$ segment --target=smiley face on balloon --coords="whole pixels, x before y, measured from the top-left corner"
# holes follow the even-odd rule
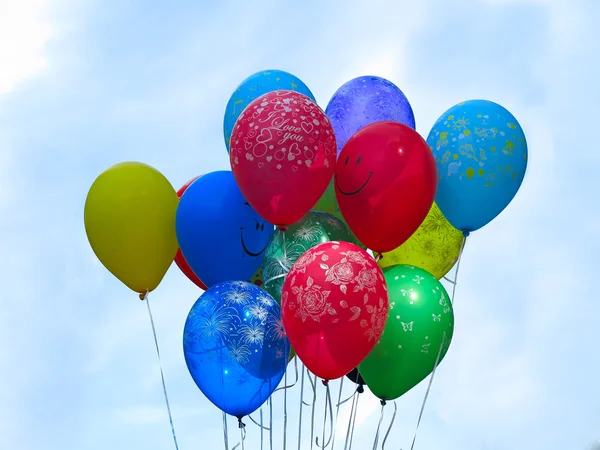
[[[398,122],[384,121],[367,125],[351,137],[342,150],[337,161],[335,171],[335,185],[336,197],[341,213],[356,236],[364,245],[376,252],[386,252],[397,248],[416,231],[425,218],[434,200],[436,188],[436,165],[430,150],[423,138],[413,129]]]
[[[196,181],[189,187],[181,198],[177,212],[176,223],[177,238],[184,257],[193,271],[208,288],[220,282],[230,280],[246,281],[253,276],[260,266],[263,252],[275,227],[259,216],[242,195],[230,171],[217,171],[205,175]]]

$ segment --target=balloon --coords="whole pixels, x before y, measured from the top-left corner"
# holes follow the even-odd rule
[[[176,192],[167,179],[153,167],[137,162],[124,162],[110,167],[96,178],[87,195],[84,212],[84,219],[87,236],[94,253],[106,268],[130,289],[141,294],[152,291],[158,286],[174,259],[178,246],[175,230],[175,215],[178,201]]]
[[[253,101],[240,116],[235,125],[231,145],[230,160],[233,173],[243,195],[260,215],[275,225],[286,226],[295,223],[305,215],[325,191],[332,177],[335,163],[335,139],[332,127],[324,113],[313,101],[301,94],[289,91],[277,91],[268,93]]]
[[[329,240],[341,240],[351,242],[359,246],[364,249],[366,248],[356,237],[349,228],[344,219],[340,211],[335,195],[335,185],[333,177],[325,192],[318,202],[315,205],[311,210],[326,212],[337,218],[343,225],[343,229],[349,233],[350,238],[346,237],[342,237]]]
[[[353,382],[361,387],[366,384],[364,380],[360,374],[358,368],[354,368],[351,372],[347,373],[346,376],[348,378]],[[360,392],[362,393],[362,389]]]
[[[284,231],[279,230],[272,235],[266,248],[263,259],[262,270],[264,288],[276,301],[280,301],[283,285],[287,274],[292,266],[303,253],[316,245],[330,240],[326,230],[320,223],[324,219],[317,213],[310,212],[298,222],[290,226]]]
[[[399,265],[385,270],[384,275],[388,285],[390,306],[388,319],[382,336],[377,344],[359,366],[359,371],[372,393],[380,399],[389,400],[396,399],[414,387],[432,372],[441,349],[440,362],[445,355],[452,339],[454,319],[453,310],[447,293],[443,286],[435,277],[424,270],[413,266]]]
[[[304,83],[292,74],[279,70],[266,70],[254,74],[245,79],[236,89],[228,101],[225,113],[223,128],[226,147],[228,152],[230,147],[230,139],[234,125],[242,111],[254,100],[258,97],[269,92],[280,90],[287,90],[296,91],[306,96],[316,103],[316,101],[312,93]]]
[[[335,132],[337,143],[337,154],[339,155],[349,138],[368,124],[381,121],[393,121],[402,123],[414,129],[415,121],[412,109],[406,97],[398,87],[386,79],[374,76],[363,76],[348,81],[336,91],[326,108],[326,113],[332,124]]]
[[[439,279],[443,278],[450,270],[458,259],[464,238],[462,232],[456,229],[449,223],[435,203],[434,202],[425,220],[413,235],[399,247],[389,252],[383,253],[383,257],[378,261],[379,267],[384,268],[399,264],[414,265],[427,271]]]
[[[199,388],[213,404],[226,413],[239,418],[252,413],[262,405],[275,390],[283,377],[287,366],[290,349],[282,324],[280,307],[264,290],[248,282],[228,281],[211,286],[194,304],[185,322],[183,342],[184,355],[189,372]]]
[[[262,266],[263,273],[265,276],[264,287],[279,303],[284,282],[287,274],[292,266],[303,253],[317,244],[333,240],[340,241],[352,242],[353,236],[347,226],[333,215],[319,211],[311,211],[298,222],[289,227],[284,231],[280,230],[272,235],[264,254]]]
[[[353,243],[333,241],[317,245],[304,253],[292,267],[285,281],[281,300],[283,323],[290,342],[299,357],[310,371],[324,380],[336,379],[351,371],[372,349],[381,335],[386,320],[389,305],[386,286],[382,272],[372,257]]]
[[[198,286],[201,290],[207,290],[206,286],[197,276],[193,271],[185,259],[180,249],[178,249],[175,259],[175,262],[181,271],[185,274],[188,279]],[[200,177],[198,176],[189,181],[177,191],[178,198],[181,198],[183,194],[192,183]]]
[[[440,209],[451,224],[466,234],[479,229],[487,224],[500,214],[512,200],[522,183],[526,170],[528,154],[525,136],[521,127],[513,115],[500,105],[487,100],[472,100],[455,105],[443,114],[434,125],[427,140],[437,163],[438,183],[436,202]]]
[[[436,185],[436,171],[435,162],[425,142],[418,133],[411,128],[400,123],[387,121],[374,123],[366,126],[349,139],[338,159],[335,173],[336,197],[342,213],[352,231],[362,243],[375,252],[388,252],[398,247],[416,231],[427,215],[434,200]]]
[[[217,171],[205,175],[190,185],[180,200],[176,218],[177,237],[183,254],[193,271],[206,286],[210,287],[220,282],[230,280],[248,280],[260,266],[263,252],[274,227],[259,216],[248,204],[242,195],[230,171]]]

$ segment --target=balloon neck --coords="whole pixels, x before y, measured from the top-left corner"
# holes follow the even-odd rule
[[[465,238],[469,236],[470,235],[470,231],[467,231],[463,230],[462,233],[463,231],[463,235]]]
[[[357,388],[358,395],[359,394],[365,393],[364,392],[364,388],[362,384],[359,384]]]
[[[329,380],[323,379],[322,382],[324,386],[328,386]]]
[[[380,403],[382,407],[386,405],[386,403],[385,399],[381,399],[380,402]]]
[[[279,229],[281,232],[284,232],[288,229],[284,226],[280,226]]]
[[[376,252],[375,255],[375,260],[376,262],[380,261],[383,257],[383,253],[379,252]]]
[[[242,416],[239,416],[237,417],[238,421],[238,425],[240,429],[245,428],[246,425],[242,422]]]

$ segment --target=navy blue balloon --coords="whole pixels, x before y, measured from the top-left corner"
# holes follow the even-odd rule
[[[326,113],[333,127],[336,139],[338,156],[349,138],[365,126],[375,122],[384,121],[394,121],[402,123],[414,129],[415,125],[415,120],[411,105],[401,90],[391,82],[383,78],[375,76],[363,76],[351,80],[340,87],[334,94],[326,108]]]
[[[181,251],[191,268],[207,287],[229,280],[249,280],[262,264],[262,255],[271,235],[274,230],[274,226],[262,219],[246,201],[238,187],[231,171],[216,171],[205,175],[193,182],[181,197],[176,216],[176,232]]]
[[[196,301],[188,315],[184,329],[183,345],[185,358],[189,372],[199,388],[210,401],[227,414],[240,418],[257,410],[269,397],[281,382],[287,367],[290,345],[284,331],[280,307],[267,292],[255,285],[247,282],[228,281],[212,286]]]

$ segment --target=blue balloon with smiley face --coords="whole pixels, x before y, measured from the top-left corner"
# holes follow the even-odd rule
[[[275,227],[261,218],[247,202],[238,187],[231,171],[216,171],[203,176],[191,184],[180,199],[176,216],[176,232],[181,251],[193,271],[208,288],[218,283],[231,280],[249,280],[262,264],[262,256],[270,237]]]

